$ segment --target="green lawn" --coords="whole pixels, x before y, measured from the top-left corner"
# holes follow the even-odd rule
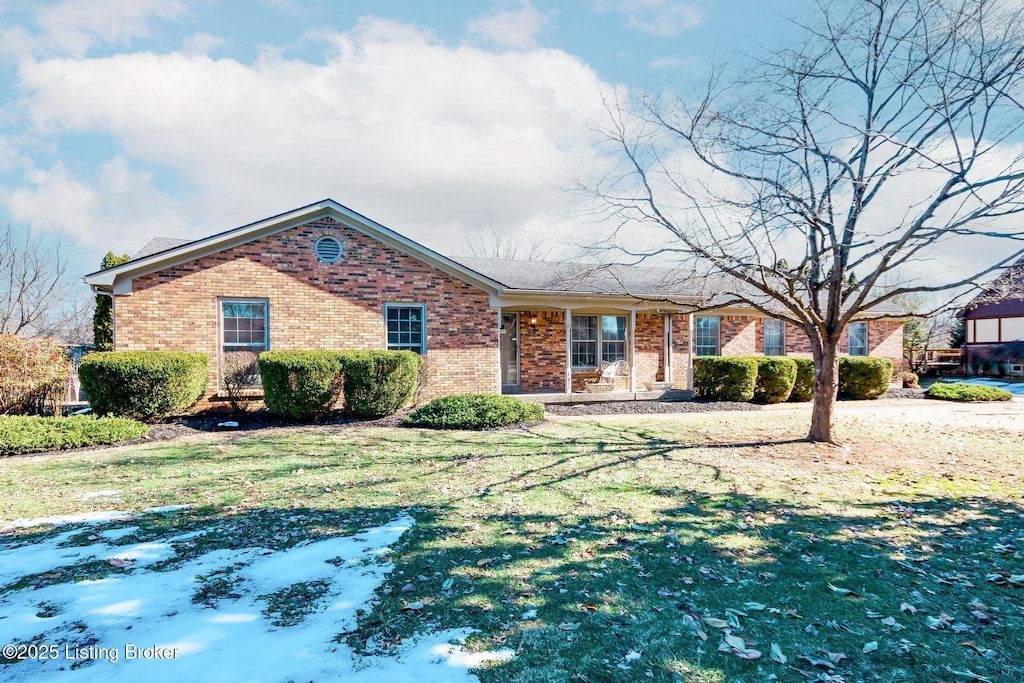
[[[3,519],[174,504],[194,506],[186,514],[143,523],[135,542],[195,527],[217,528],[196,544],[195,553],[256,538],[271,548],[364,528],[409,512],[418,522],[389,557],[396,568],[357,632],[339,635],[358,648],[445,628],[476,627],[471,648],[514,648],[517,658],[479,672],[482,681],[771,681],[1015,681],[1024,680],[1024,438],[1019,427],[961,432],[929,426],[847,419],[845,433],[853,435],[843,449],[805,444],[806,416],[767,411],[653,420],[553,421],[528,430],[466,433],[336,426],[203,436],[183,442],[0,461],[0,509]],[[197,600],[214,600],[231,582],[210,581]],[[120,490],[116,500],[81,497],[97,490]],[[87,566],[80,576],[101,576],[109,567]],[[24,538],[44,538],[52,531],[36,531]],[[301,627],[301,610],[287,621]]]

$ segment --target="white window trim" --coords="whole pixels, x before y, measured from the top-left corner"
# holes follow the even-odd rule
[[[250,304],[259,303],[264,305],[265,315],[265,341],[260,350],[268,352],[271,348],[271,328],[269,299],[249,297],[220,297],[217,302],[218,330],[217,357],[217,388],[219,394],[223,389],[223,379],[222,375],[224,347],[226,344],[224,338],[224,304],[239,303]],[[255,385],[246,391],[255,394],[262,394],[262,386]],[[236,344],[232,346],[251,346],[251,344]]]
[[[722,355],[722,316],[698,316],[694,315],[694,329],[693,333],[694,349],[694,357],[713,357]],[[712,354],[699,354],[698,349],[697,337],[698,331],[698,320],[705,319],[714,319],[718,320],[717,327],[716,353]]]
[[[404,302],[386,302],[383,307],[384,337],[384,348],[387,350],[392,350],[388,338],[388,310],[391,308],[419,308],[422,313],[422,335],[420,356],[426,356],[428,346],[427,307],[426,303]]]
[[[601,318],[606,317],[616,317],[627,318],[626,323],[626,340],[611,340],[614,341],[624,341],[624,357],[629,364],[630,341],[631,337],[629,329],[628,315],[616,313],[592,314],[571,315],[572,319],[581,318],[597,318],[596,329],[597,334],[596,341],[595,359],[597,360],[597,365],[578,365],[572,364],[570,369],[580,371],[595,370],[601,368],[602,356],[603,336]],[[583,341],[591,341],[589,340],[578,340],[571,336],[572,328],[570,323],[570,342]]]

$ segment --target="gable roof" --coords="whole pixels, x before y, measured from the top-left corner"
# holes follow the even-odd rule
[[[131,293],[131,279],[172,267],[319,219],[330,217],[377,240],[494,295],[500,288],[500,284],[330,199],[326,199],[291,211],[196,240],[182,240],[171,238],[157,238],[149,242],[127,263],[88,274],[83,279],[95,289],[121,294]]]
[[[983,317],[1020,316],[1024,310],[1024,255],[1015,264],[1009,267],[998,277],[989,284],[959,311],[957,315],[961,317]]]

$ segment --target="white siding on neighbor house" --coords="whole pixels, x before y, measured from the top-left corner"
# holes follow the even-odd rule
[[[1002,342],[1011,341],[1024,340],[1024,317],[1016,317],[1012,318],[1002,318]]]
[[[980,343],[999,342],[999,319],[979,319],[974,321],[975,327],[974,342]]]

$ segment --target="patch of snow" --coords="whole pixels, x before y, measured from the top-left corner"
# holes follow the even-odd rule
[[[96,534],[109,541],[116,541],[133,534],[139,531],[139,528],[134,526],[127,526],[124,527],[99,531]]]
[[[25,519],[18,519],[10,522],[3,526],[4,531],[20,528],[28,528],[46,525],[61,525],[78,523],[93,524],[132,519],[133,514],[120,511],[96,511],[92,512]]]
[[[101,491],[87,492],[80,495],[78,500],[88,500],[96,498],[121,496],[121,492],[118,490],[103,490]]]
[[[184,505],[166,505],[164,506],[148,507],[143,509],[143,513],[168,513],[180,511],[188,508],[190,506]]]
[[[9,681],[85,681],[138,680],[175,682],[185,680],[222,681],[344,680],[359,683],[386,681],[398,683],[467,682],[478,680],[467,669],[510,660],[512,650],[470,653],[452,640],[463,642],[471,630],[449,630],[414,639],[373,657],[361,657],[333,639],[340,633],[355,628],[358,609],[368,610],[374,591],[393,568],[380,558],[414,522],[405,517],[352,537],[337,537],[276,551],[258,547],[213,550],[182,563],[173,570],[157,571],[145,567],[148,563],[173,557],[175,537],[118,548],[99,542],[88,546],[59,548],[76,532],[66,532],[42,541],[0,546],[0,586],[10,582],[10,576],[53,571],[93,558],[131,559],[135,563],[121,572],[99,580],[58,583],[8,592],[4,597],[4,618],[0,618],[0,643],[35,642],[62,646],[60,658],[22,661],[4,667],[3,678]],[[321,580],[311,613],[295,626],[274,625],[265,596],[294,584]],[[231,594],[210,601],[212,606],[191,602],[211,574],[231,580]],[[136,656],[143,647],[173,658],[147,658]]]

